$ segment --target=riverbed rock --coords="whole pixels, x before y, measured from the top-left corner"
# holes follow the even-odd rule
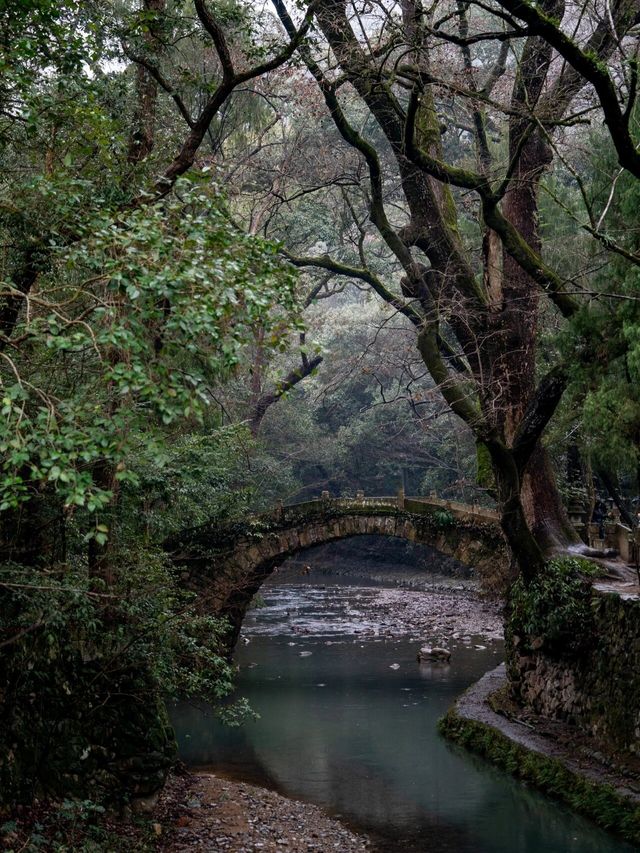
[[[159,791],[146,797],[139,797],[132,800],[131,805],[131,809],[134,814],[143,815],[151,815],[157,804],[159,796]]]
[[[419,663],[436,661],[447,662],[450,660],[451,654],[450,650],[443,647],[438,647],[422,646],[417,654],[417,660]]]

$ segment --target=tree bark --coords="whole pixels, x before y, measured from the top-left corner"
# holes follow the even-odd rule
[[[512,180],[503,202],[503,215],[519,232],[533,250],[539,254],[542,248],[539,230],[538,196],[541,177],[552,161],[552,150],[537,128],[533,129],[528,113],[534,110],[541,97],[552,56],[551,46],[537,36],[526,40],[512,97],[512,106],[515,111],[509,125],[509,151],[511,160],[516,163]],[[508,251],[503,251],[502,309],[498,316],[500,352],[496,356],[493,366],[495,380],[499,389],[495,402],[506,442],[512,444],[536,387],[536,357],[539,304],[539,288]],[[522,480],[522,501],[529,526],[541,547],[546,551],[580,542],[578,535],[571,525],[562,504],[548,453],[539,443],[532,454]],[[546,13],[561,18],[564,10],[562,0],[548,0],[543,5]]]
[[[596,468],[596,474],[602,483],[619,511],[622,520],[628,527],[632,529],[637,526],[637,522],[630,511],[621,493],[617,483],[615,475],[613,476],[608,472],[602,468]]]
[[[143,65],[139,63],[136,66],[135,93],[135,106],[127,157],[129,163],[134,165],[144,160],[151,152],[154,145],[158,87],[157,81]],[[150,22],[145,32],[145,53],[158,54],[160,43],[158,39],[160,17],[166,8],[166,0],[143,0],[142,11],[151,13],[155,16]]]
[[[373,114],[394,153],[411,221],[399,232],[394,232],[385,217],[380,178],[381,162],[376,152],[349,127],[321,73],[309,63],[344,138],[362,152],[368,164],[373,188],[371,218],[405,270],[405,295],[420,301],[425,322],[418,336],[418,347],[431,375],[454,412],[462,418],[489,452],[494,472],[503,528],[525,578],[531,578],[544,562],[543,549],[577,540],[563,511],[548,459],[541,447],[535,445],[541,432],[535,433],[535,441],[523,455],[517,447],[520,428],[536,395],[535,362],[538,286],[505,250],[501,272],[495,247],[488,244],[485,259],[492,264],[483,282],[491,284],[485,290],[476,279],[458,232],[456,213],[449,187],[407,157],[405,132],[399,105],[358,42],[347,18],[345,0],[320,0],[316,17],[344,73]],[[513,98],[517,108],[510,129],[510,151],[514,167],[512,185],[504,201],[504,215],[526,243],[538,250],[537,199],[538,181],[551,156],[529,116],[543,89],[552,51],[541,39],[528,38],[521,63],[521,70]],[[442,159],[439,127],[428,77],[428,56],[421,41],[419,21],[424,14],[412,0],[404,0],[402,7],[407,45],[420,54],[416,65],[422,81],[419,98],[415,99],[411,133],[416,135],[412,144],[425,152],[425,162]],[[437,347],[438,324],[446,321],[453,329],[470,369],[480,401],[480,411],[470,402],[469,387],[454,380]],[[427,256],[431,266],[424,272],[408,249],[415,246]],[[551,414],[560,398],[551,393]]]

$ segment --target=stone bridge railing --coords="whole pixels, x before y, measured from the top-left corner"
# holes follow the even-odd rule
[[[321,511],[328,507],[350,511],[360,512],[378,508],[388,507],[416,515],[429,515],[435,510],[447,511],[453,518],[465,521],[473,521],[483,524],[499,524],[500,516],[497,511],[474,504],[468,504],[439,498],[433,493],[427,497],[408,497],[401,489],[396,496],[365,496],[364,492],[358,491],[354,498],[332,498],[328,492],[323,492],[320,498],[286,505],[282,501],[268,516],[277,518],[285,522],[288,517],[297,516],[301,513],[307,512],[312,513],[316,510]]]

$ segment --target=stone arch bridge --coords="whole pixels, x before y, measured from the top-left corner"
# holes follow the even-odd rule
[[[396,537],[429,546],[474,568],[481,577],[504,577],[509,565],[508,551],[500,528],[498,512],[483,508],[440,499],[434,496],[427,498],[389,497],[365,497],[360,491],[354,499],[331,499],[326,492],[322,498],[287,506],[279,505],[274,511],[223,527],[207,524],[182,531],[165,542],[165,548],[175,564],[181,568],[185,585],[199,594],[201,608],[207,612],[228,617],[232,627],[230,643],[235,644],[250,601],[273,571],[289,557],[316,545],[360,535],[378,535]]]

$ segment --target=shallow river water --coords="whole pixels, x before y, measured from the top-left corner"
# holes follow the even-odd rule
[[[249,615],[236,658],[241,667],[239,690],[261,717],[238,730],[225,729],[215,722],[207,709],[183,703],[171,710],[183,760],[192,766],[206,766],[237,779],[273,787],[285,795],[319,804],[357,829],[368,831],[389,840],[383,849],[451,853],[618,853],[635,850],[475,757],[441,739],[435,726],[457,695],[501,660],[501,643],[469,635],[452,642],[451,664],[417,665],[416,654],[424,635],[383,636],[375,612],[377,590],[340,584],[323,588],[298,583],[262,587],[265,606]]]

